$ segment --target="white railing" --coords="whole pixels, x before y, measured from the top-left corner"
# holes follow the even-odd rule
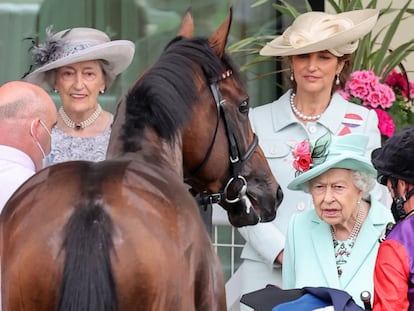
[[[239,311],[240,289],[239,285],[240,283],[240,275],[238,272],[238,268],[240,267],[241,263],[240,255],[245,242],[244,240],[235,227],[231,226],[228,221],[227,214],[220,206],[214,206],[213,211],[213,229],[212,236],[213,244],[218,255],[222,266],[226,282],[226,295],[228,311]]]

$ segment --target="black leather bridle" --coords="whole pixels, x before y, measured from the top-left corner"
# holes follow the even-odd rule
[[[258,144],[258,137],[254,134],[253,142],[249,146],[244,155],[241,153],[239,144],[232,125],[228,120],[226,112],[226,101],[222,96],[218,83],[232,75],[232,70],[226,70],[220,77],[210,80],[210,88],[216,104],[217,110],[217,119],[214,134],[212,140],[203,160],[192,172],[190,176],[196,176],[206,164],[210,157],[217,135],[220,119],[222,119],[225,126],[229,146],[230,162],[230,176],[224,187],[218,193],[209,193],[205,191],[198,193],[195,197],[199,205],[206,207],[214,203],[219,203],[223,200],[230,204],[239,203],[241,200],[248,214],[252,205],[246,193],[247,191],[247,181],[240,173],[243,167],[253,154]],[[237,194],[232,197],[229,195],[228,190],[234,188],[237,182],[241,182]],[[196,194],[193,190],[192,194]]]

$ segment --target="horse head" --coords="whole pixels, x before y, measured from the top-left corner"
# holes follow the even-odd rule
[[[143,140],[136,137],[143,136],[162,139],[163,146],[171,146],[168,152],[159,152],[165,161],[170,161],[173,166],[180,167],[179,173],[192,188],[200,194],[200,201],[220,204],[227,212],[231,224],[238,227],[274,220],[276,209],[282,199],[282,193],[270,169],[249,122],[249,97],[244,88],[240,73],[225,51],[232,18],[231,9],[226,19],[209,38],[193,37],[194,27],[190,10],[186,13],[177,36],[167,46],[158,61],[145,72],[120,102],[117,109],[108,150],[108,159],[127,153],[145,152]]]
[[[196,80],[197,87],[200,91],[200,100],[204,100],[207,104],[194,106],[194,116],[192,123],[184,130],[183,141],[183,152],[185,180],[199,193],[201,201],[218,203],[227,211],[230,222],[235,226],[251,225],[261,221],[266,222],[274,219],[276,208],[282,200],[282,192],[271,172],[266,159],[258,143],[257,137],[253,132],[248,118],[249,108],[249,97],[244,88],[239,72],[225,51],[232,18],[232,9],[226,19],[208,39],[208,45],[219,61],[221,70],[218,72],[200,64],[199,74]],[[191,15],[188,11],[177,34],[191,39],[193,32],[193,23]],[[203,139],[196,137],[201,133]],[[198,127],[200,131],[193,131]]]

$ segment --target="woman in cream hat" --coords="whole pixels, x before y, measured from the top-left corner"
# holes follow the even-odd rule
[[[272,223],[263,223],[238,229],[246,241],[241,257],[243,261],[241,268],[241,288],[242,294],[262,288],[269,284],[282,285],[282,268],[286,234],[289,222],[292,216],[312,208],[312,198],[308,193],[294,192],[286,187],[295,178],[295,171],[292,166],[294,148],[300,141],[307,140],[311,142],[327,133],[332,135],[354,133],[363,133],[369,137],[367,154],[380,145],[380,134],[378,128],[378,119],[376,113],[361,106],[348,102],[337,93],[338,88],[343,87],[351,70],[350,62],[352,55],[357,48],[359,39],[370,32],[376,23],[378,16],[378,10],[367,9],[337,14],[330,14],[322,12],[308,12],[297,17],[291,26],[286,29],[283,34],[265,45],[259,53],[263,56],[283,56],[290,67],[290,78],[292,86],[287,92],[274,102],[252,109],[250,113],[251,122],[275,176],[280,183],[284,194],[284,199],[278,210],[277,218]]]
[[[292,216],[288,230],[283,262],[283,289],[308,287],[327,287],[347,291],[362,308],[364,306],[360,298],[361,292],[366,291],[373,293],[373,274],[379,243],[379,239],[387,224],[393,220],[390,210],[369,194],[374,186],[377,173],[366,153],[368,137],[362,134],[348,134],[330,139],[318,139],[312,148],[306,140],[295,149],[296,157],[292,165],[298,176],[286,186],[291,190],[301,190],[311,194],[314,208]]]
[[[57,124],[52,131],[52,149],[49,159],[49,164],[71,160],[84,160],[97,161],[104,160],[111,130],[113,116],[110,112],[103,110],[99,103],[99,95],[104,93],[108,87],[110,87],[117,75],[124,71],[131,63],[134,55],[135,47],[131,41],[123,40],[111,40],[104,32],[91,28],[70,28],[54,34],[50,29],[46,30],[47,37],[45,42],[33,48],[32,53],[35,69],[25,77],[26,81],[39,85],[49,91],[53,91],[59,94],[62,104],[58,112]]]

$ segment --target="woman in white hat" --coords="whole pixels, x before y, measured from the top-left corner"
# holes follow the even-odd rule
[[[347,134],[349,135],[332,137],[331,142],[325,136],[316,141],[314,146],[310,146],[306,140],[295,149],[296,158],[292,165],[298,176],[286,186],[291,190],[300,190],[311,194],[314,208],[293,216],[289,224],[282,268],[283,272],[283,289],[308,287],[328,287],[346,291],[353,297],[355,302],[364,306],[360,298],[361,292],[368,291],[373,295],[373,274],[379,243],[379,239],[387,224],[393,220],[390,209],[371,196],[370,192],[376,184],[375,179],[377,173],[366,154],[368,136],[361,134]]]
[[[371,31],[376,23],[378,16],[378,10],[368,9],[330,15],[323,12],[310,12],[300,15],[283,34],[265,45],[260,52],[261,55],[272,56],[283,56],[290,65],[292,88],[274,102],[252,109],[250,116],[253,128],[259,137],[259,141],[274,174],[280,183],[284,194],[284,199],[273,222],[260,224],[238,229],[246,241],[241,257],[243,261],[241,268],[241,292],[247,293],[264,287],[268,284],[282,285],[281,265],[283,261],[286,231],[292,215],[303,212],[312,207],[312,199],[309,194],[291,191],[286,187],[295,176],[295,171],[292,166],[293,158],[292,150],[298,142],[305,140],[312,142],[326,133],[332,134],[363,133],[369,137],[367,154],[380,145],[380,133],[378,129],[378,119],[375,112],[345,100],[335,91],[343,86],[351,70],[350,61],[352,53],[357,49],[359,39]]]
[[[105,159],[113,118],[111,113],[102,109],[99,103],[99,95],[104,93],[113,82],[116,76],[125,70],[132,61],[135,49],[134,43],[127,40],[111,40],[104,32],[91,28],[70,28],[54,34],[48,28],[46,32],[47,37],[45,42],[32,49],[32,53],[35,69],[25,77],[25,80],[43,87],[48,91],[53,91],[59,94],[62,104],[58,112],[57,124],[52,131],[52,150],[48,160],[52,163],[62,162],[72,160],[81,160],[100,161]]]

